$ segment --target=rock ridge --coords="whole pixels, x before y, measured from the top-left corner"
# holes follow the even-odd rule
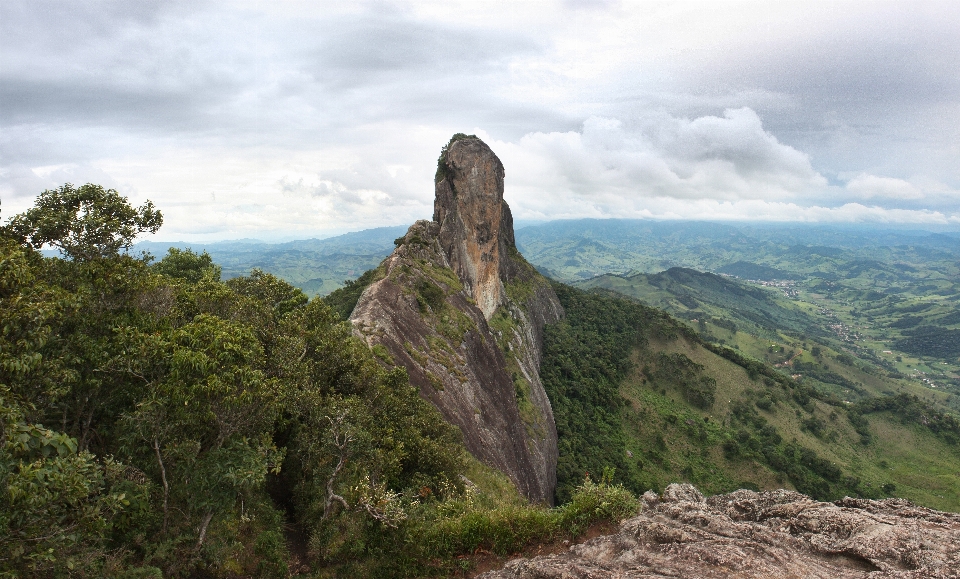
[[[552,505],[556,482],[557,434],[551,406],[539,377],[544,325],[561,320],[564,312],[550,284],[516,251],[512,216],[503,196],[504,169],[501,162],[482,140],[458,134],[442,152],[436,185],[434,221],[417,221],[397,243],[397,249],[377,268],[376,279],[362,294],[350,318],[355,334],[365,340],[385,364],[406,367],[411,383],[419,388],[421,396],[435,405],[447,421],[461,428],[467,449],[480,460],[504,472],[527,498]]]
[[[834,502],[819,502],[797,492],[783,490],[760,492],[741,490],[705,499],[691,484],[672,484],[666,489],[662,498],[651,492],[644,494],[645,507],[640,515],[623,521],[617,534],[599,537],[572,547],[564,553],[509,561],[503,569],[479,575],[484,579],[555,578],[648,578],[683,577],[689,579],[729,577],[756,578],[840,578],[955,579],[960,577],[960,514],[940,512],[917,506],[903,499],[870,500],[847,498]]]

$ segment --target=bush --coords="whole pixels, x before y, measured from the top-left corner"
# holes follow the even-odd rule
[[[489,504],[470,487],[459,493],[453,493],[441,500],[412,501],[408,503],[410,516],[404,524],[395,529],[380,528],[367,535],[365,543],[366,556],[360,569],[351,569],[354,575],[393,577],[447,576],[458,567],[458,558],[481,550],[504,556],[517,553],[533,543],[548,542],[563,537],[574,539],[595,523],[606,521],[615,523],[640,511],[640,501],[621,485],[612,484],[615,470],[606,467],[599,483],[587,478],[572,492],[570,503],[554,508],[525,504]]]
[[[632,493],[621,485],[611,485],[614,472],[612,468],[604,469],[604,474],[599,483],[594,483],[588,476],[573,494],[571,501],[560,508],[560,527],[575,535],[582,533],[594,522],[605,520],[615,522],[637,514],[640,509],[640,503]]]
[[[867,414],[888,411],[900,419],[901,423],[922,425],[949,444],[954,445],[960,445],[960,419],[949,413],[940,411],[931,405],[923,401],[914,395],[900,394],[893,396],[886,396],[865,400],[850,408],[848,414],[851,422],[860,434],[869,436],[869,432],[864,425],[862,433],[860,425],[866,422],[862,414]]]
[[[711,377],[701,375],[705,367],[694,362],[682,353],[666,354],[661,352],[657,361],[657,370],[652,373],[652,377],[659,382],[671,384],[677,387],[685,398],[693,405],[703,409],[711,408],[715,402],[716,380]]]
[[[416,286],[418,304],[422,313],[426,313],[428,307],[431,312],[437,312],[443,306],[445,298],[445,293],[440,287],[423,278]]]

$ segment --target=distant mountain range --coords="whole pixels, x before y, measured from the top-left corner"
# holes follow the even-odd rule
[[[377,266],[394,248],[394,240],[406,232],[406,225],[371,229],[324,239],[310,239],[279,243],[269,243],[252,239],[201,243],[144,241],[134,247],[134,252],[146,251],[160,260],[172,246],[181,249],[189,248],[196,252],[206,251],[223,269],[222,276],[227,279],[247,274],[256,267],[280,277],[311,295],[325,295],[341,287],[344,280],[356,278],[364,272]]]
[[[889,257],[891,247],[910,251],[925,259],[942,259],[960,255],[960,232],[941,233],[917,230],[871,229],[865,227],[785,224],[726,224],[706,222],[609,219],[559,220],[516,230],[517,247],[541,272],[561,281],[577,281],[605,274],[630,275],[661,272],[673,267],[684,267],[760,280],[793,279],[799,274],[768,263],[774,255],[797,264],[809,262],[809,271],[821,269],[824,261],[844,257],[846,262]],[[140,242],[133,251],[146,251],[160,259],[170,246],[208,252],[222,267],[225,279],[242,275],[257,267],[279,276],[311,295],[326,295],[375,266],[394,249],[394,240],[406,233],[406,225],[371,229],[328,238],[271,243],[253,239],[213,242]],[[831,275],[829,267],[821,273],[827,278]]]

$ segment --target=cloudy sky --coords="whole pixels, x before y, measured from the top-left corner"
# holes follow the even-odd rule
[[[824,222],[908,223],[960,228],[960,2],[938,2],[663,2],[603,0],[230,2],[168,1],[3,0],[0,4],[0,206],[2,220],[30,206],[38,192],[66,183],[94,182],[118,189],[136,203],[150,198],[166,215],[159,239],[306,238],[411,221],[432,216],[433,173],[440,148],[454,132],[476,133],[492,147],[506,167],[506,197],[519,221],[585,217],[631,217]]]

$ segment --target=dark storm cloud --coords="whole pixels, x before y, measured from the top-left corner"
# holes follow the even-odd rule
[[[217,99],[208,91],[203,92],[186,87],[181,90],[145,87],[106,85],[94,78],[76,79],[72,82],[56,79],[0,79],[0,124],[15,125],[35,123],[41,120],[46,123],[80,123],[91,126],[106,124],[122,124],[127,127],[142,126],[170,129],[188,129],[196,126],[202,119],[202,109],[215,103]]]
[[[922,18],[918,21],[886,20],[883,27],[870,26],[865,30],[830,30],[795,43],[773,43],[764,50],[714,68],[712,81],[730,86],[749,85],[801,96],[805,105],[821,108],[841,106],[859,109],[876,107],[890,109],[907,103],[918,104],[956,100],[960,89],[960,54],[955,20],[951,18],[944,20]]]
[[[402,13],[395,12],[391,14],[369,14],[361,18],[334,17],[320,20],[320,49],[317,54],[317,72],[323,83],[333,88],[346,89],[383,81],[384,77],[415,75],[410,80],[415,82],[448,75],[467,76],[502,71],[512,58],[537,51],[540,47],[532,39],[499,31],[434,24],[415,20]]]
[[[2,6],[3,18],[0,27],[4,34],[3,45],[26,45],[45,46],[47,50],[68,52],[75,46],[96,37],[107,37],[115,35],[118,28],[131,24],[147,25],[156,22],[163,12],[174,8],[181,10],[201,5],[205,2],[175,2],[160,0],[140,0],[133,2],[122,0],[79,1],[71,0],[45,0],[41,2],[29,0],[6,0]]]
[[[516,102],[500,93],[512,59],[537,53],[544,48],[531,38],[498,30],[424,21],[403,10],[384,8],[359,14],[292,18],[235,11],[217,12],[209,5],[169,5],[165,3],[65,3],[49,5],[23,2],[3,6],[0,78],[0,123],[6,126],[47,125],[115,127],[162,136],[209,133],[262,143],[317,144],[321,131],[337,140],[340,130],[389,118],[489,125],[532,130],[548,120],[550,128],[576,126],[582,119],[564,119],[536,103]]]

